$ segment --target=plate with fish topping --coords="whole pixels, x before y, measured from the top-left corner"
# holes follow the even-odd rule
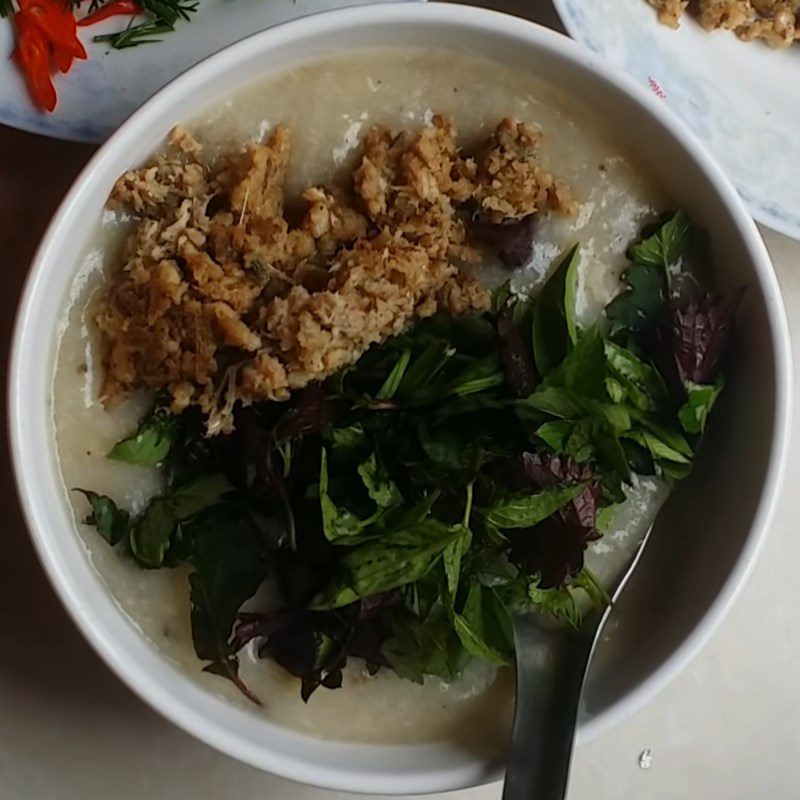
[[[695,132],[728,173],[757,221],[794,238],[800,238],[800,141],[795,133],[800,127],[800,8],[795,0],[624,0],[600,0],[590,3],[579,0],[553,0],[568,33],[592,51],[620,67],[668,105]]]

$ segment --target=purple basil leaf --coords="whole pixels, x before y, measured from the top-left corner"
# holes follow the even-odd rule
[[[545,488],[564,483],[587,482],[586,488],[567,506],[559,512],[565,524],[572,525],[584,530],[588,542],[597,537],[596,524],[597,507],[602,491],[590,467],[579,464],[571,457],[561,457],[554,455],[542,456],[534,453],[526,452],[521,456],[524,473],[534,485],[540,488]]]
[[[318,432],[336,418],[338,409],[337,404],[327,396],[324,384],[319,382],[310,384],[293,396],[292,405],[277,425],[275,431],[276,440],[281,441],[294,436]]]
[[[259,657],[270,657],[292,675],[303,678],[312,676],[317,668],[317,657],[319,642],[318,633],[313,615],[309,613],[296,616],[294,623],[284,627],[272,634],[259,649]]]
[[[501,261],[508,267],[519,267],[525,265],[530,259],[536,232],[538,228],[538,219],[535,213],[518,220],[514,219],[505,220],[499,223],[494,223],[480,217],[474,218],[470,224],[470,230],[474,238],[496,252]]]
[[[237,657],[234,655],[221,660],[215,660],[205,665],[202,669],[202,671],[220,676],[229,680],[241,691],[243,695],[256,705],[261,706],[262,702],[250,689],[244,682],[238,674],[239,666],[239,662]]]
[[[343,680],[342,668],[336,668],[327,673],[327,674],[321,681],[321,685],[329,689],[341,688]]]
[[[730,337],[734,313],[742,293],[723,298],[708,295],[699,303],[694,303],[681,310],[677,310],[672,313],[673,354],[681,381],[702,384],[712,383],[717,375],[721,361]]]
[[[388,591],[370,595],[361,599],[357,605],[359,606],[358,615],[358,620],[371,620],[380,617],[384,610],[391,607],[403,604],[403,592],[399,589],[394,589]]]
[[[596,540],[600,535],[596,528],[597,507],[601,494],[601,488],[598,482],[589,484],[562,512],[565,523],[569,525],[574,525],[586,531],[586,541]]]
[[[525,452],[518,461],[529,485],[545,488],[567,483],[586,482],[586,487],[570,504],[540,524],[511,535],[511,559],[528,574],[540,574],[540,588],[562,587],[583,568],[584,552],[589,542],[600,537],[596,527],[596,513],[601,494],[601,488],[589,466],[578,464],[573,458]]]
[[[272,616],[257,613],[239,612],[230,641],[232,652],[237,652],[249,642],[255,639],[264,639],[268,638],[282,629],[291,625],[293,620],[298,614],[293,612]]]
[[[514,394],[518,397],[526,397],[532,393],[536,387],[537,377],[531,353],[517,326],[513,320],[513,308],[507,303],[498,315],[496,324],[505,379]]]
[[[348,655],[366,660],[368,669],[374,667],[374,671],[383,666],[388,666],[388,662],[381,649],[389,634],[389,626],[381,619],[368,619],[357,622],[348,641],[347,650]]]
[[[296,533],[294,512],[285,486],[282,461],[277,450],[275,439],[267,429],[261,425],[259,415],[252,407],[240,409],[238,416],[234,435],[237,439],[240,456],[240,469],[246,486],[251,487],[255,484],[259,484],[277,494],[280,499],[283,512],[283,519],[277,537],[270,535],[271,540],[277,538],[277,543],[285,545],[292,549],[296,548]]]
[[[315,670],[310,675],[302,677],[301,692],[301,697],[304,703],[307,703],[311,696],[318,687],[322,683],[321,670]]]
[[[539,588],[560,588],[567,584],[583,567],[585,550],[587,542],[582,529],[565,524],[556,514],[532,528],[515,531],[510,538],[510,558],[524,573],[540,575]]]

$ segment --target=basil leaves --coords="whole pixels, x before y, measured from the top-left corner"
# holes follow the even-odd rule
[[[631,247],[622,291],[596,325],[581,326],[576,310],[581,254],[576,246],[564,256],[536,297],[517,298],[508,282],[495,291],[490,312],[479,316],[435,315],[365,353],[359,361],[324,383],[307,387],[286,402],[234,408],[234,433],[205,439],[203,419],[194,408],[175,416],[159,406],[143,418],[135,434],[112,448],[110,459],[160,469],[166,488],[135,516],[109,498],[84,490],[92,511],[86,521],[146,569],[188,566],[192,641],[205,669],[228,678],[257,703],[238,675],[238,653],[246,643],[299,678],[305,701],[320,687],[338,688],[348,659],[361,658],[370,672],[388,668],[415,682],[432,675],[451,681],[472,657],[499,666],[513,661],[512,612],[536,608],[573,627],[581,625],[577,593],[600,605],[609,599],[583,563],[587,546],[610,529],[632,473],[654,474],[673,482],[689,474],[698,441],[725,384],[721,374],[736,302],[704,294],[684,299],[675,286],[696,250],[697,233],[684,213],[672,215]],[[502,237],[507,263],[514,263],[533,235],[532,219],[515,227],[483,230],[484,238]]]

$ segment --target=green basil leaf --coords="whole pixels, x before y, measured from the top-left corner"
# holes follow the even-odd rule
[[[379,508],[391,508],[401,503],[403,499],[397,486],[378,464],[376,454],[372,453],[368,459],[359,465],[358,472],[371,498]]]
[[[616,397],[610,390],[609,395],[618,403],[627,399],[640,410],[653,412],[662,410],[667,402],[667,390],[662,377],[654,368],[637,357],[634,353],[608,340],[605,344],[605,356],[609,371],[621,390]]]
[[[490,664],[499,666],[512,663],[514,648],[513,630],[509,614],[493,589],[475,583],[470,589],[463,610],[453,615],[453,626],[465,649],[473,656]]]
[[[594,459],[622,478],[627,478],[629,471],[628,459],[616,429],[605,417],[589,416],[580,419],[546,423],[537,429],[536,434],[558,454],[571,456],[581,464]],[[616,423],[622,423],[626,420],[624,413]],[[611,413],[612,419],[617,415]]]
[[[647,430],[630,431],[626,436],[639,444],[648,451],[657,465],[663,469],[673,470],[677,468],[682,475],[684,471],[678,465],[691,466],[691,459],[676,450]]]
[[[597,530],[604,534],[610,533],[619,509],[619,504],[614,503],[598,509],[596,515],[595,526]]]
[[[724,379],[719,378],[715,384],[704,385],[687,382],[685,386],[687,397],[685,402],[679,411],[678,418],[684,430],[690,434],[700,434],[704,433],[708,418],[718,398],[724,387]]]
[[[368,443],[364,429],[361,423],[355,423],[345,427],[336,427],[330,426],[326,428],[323,434],[323,438],[330,443],[333,452],[342,457],[352,457],[363,451],[367,447]]]
[[[327,464],[327,450],[323,447],[321,451],[319,486],[319,496],[324,535],[330,542],[342,541],[358,535],[372,520],[362,520],[349,510],[338,506],[331,497],[329,493],[329,480]]]
[[[664,271],[665,276],[669,279],[670,268],[678,264],[685,253],[689,244],[689,236],[693,228],[692,223],[683,211],[679,211],[669,219],[649,237],[644,239],[630,248],[629,256],[635,262],[642,265],[657,266]]]
[[[458,537],[444,549],[443,562],[447,585],[447,595],[448,603],[452,607],[457,595],[461,572],[461,565],[464,555],[468,552],[472,542],[472,533],[468,528],[462,527]]]
[[[174,490],[169,498],[170,505],[174,515],[178,521],[183,521],[208,508],[220,502],[223,496],[231,490],[231,486],[224,474],[217,473],[209,475],[202,476]]]
[[[450,381],[447,394],[456,396],[464,396],[484,391],[502,384],[505,380],[499,355],[495,353],[485,358],[475,360]]]
[[[168,497],[157,497],[151,501],[143,513],[136,521],[130,535],[130,542],[132,553],[139,563],[146,567],[155,568],[162,566],[169,545],[178,525],[178,521],[173,511]]]
[[[423,418],[418,427],[418,435],[421,447],[426,455],[437,468],[449,472],[465,472],[470,468],[474,461],[475,448],[473,438],[467,431],[455,426],[444,424],[430,424]]]
[[[530,417],[533,412],[537,412],[562,419],[579,419],[590,416],[605,420],[616,433],[623,433],[631,428],[631,415],[625,407],[588,398],[570,389],[548,386],[541,386],[532,395],[518,402],[517,407],[523,418]]]
[[[410,362],[412,353],[410,349],[404,349],[400,354],[394,366],[386,378],[383,384],[376,394],[376,398],[382,400],[387,400],[394,397],[399,387]]]
[[[663,443],[665,447],[677,452],[688,460],[692,460],[694,453],[693,448],[679,429],[664,423],[648,414],[633,412],[632,417],[635,422]]]
[[[511,285],[510,279],[506,281],[495,288],[491,294],[490,309],[492,314],[497,315],[501,311],[512,296]]]
[[[663,268],[652,264],[641,264],[635,263],[623,272],[621,277],[627,287],[606,306],[605,313],[611,324],[611,335],[615,336],[622,332],[640,333],[655,327],[665,315],[665,303],[666,283]]]
[[[544,489],[534,494],[524,493],[513,495],[498,502],[484,512],[484,517],[488,523],[502,529],[530,527],[539,523],[575,499],[585,489],[585,484],[578,483],[570,486]]]
[[[420,337],[431,336],[445,341],[457,350],[459,354],[479,357],[493,353],[496,349],[496,333],[493,323],[483,315],[472,314],[454,315],[443,313],[438,313],[433,316],[418,323],[414,330],[415,335]]]
[[[258,539],[244,518],[233,514],[227,509],[221,510],[214,509],[189,523],[187,535],[191,543],[190,563],[193,569],[189,576],[190,596],[190,618],[193,644],[198,658],[210,662],[204,669],[232,680],[249,697],[253,697],[238,677],[238,660],[229,640],[237,613],[244,602],[253,596],[266,577],[268,572]]]
[[[150,568],[156,568],[161,566],[179,524],[220,502],[222,498],[231,488],[226,478],[219,473],[200,477],[167,495],[154,498],[135,522],[130,533],[130,542],[132,553],[141,564]]]
[[[573,420],[558,420],[542,424],[536,431],[535,435],[548,445],[553,451],[559,454],[566,453],[567,444],[576,424]]]
[[[315,598],[311,607],[317,609],[332,609],[347,605],[358,599],[399,587],[423,578],[437,562],[448,545],[459,537],[460,529],[455,530],[434,519],[428,519],[413,527],[387,535],[349,550],[340,562],[341,573],[322,594]]]
[[[415,357],[404,375],[397,392],[397,397],[403,402],[408,402],[414,399],[417,392],[431,389],[431,382],[445,366],[455,353],[455,349],[442,339],[433,339],[420,354]]]
[[[685,479],[692,471],[692,464],[683,464],[665,460],[661,460],[658,465],[664,478],[671,483],[675,483]]]
[[[533,309],[532,340],[535,365],[540,375],[546,376],[564,360],[571,344],[577,340],[577,325],[575,319],[575,297],[579,252],[577,244],[567,255],[547,281],[537,298]]]
[[[598,421],[592,418],[585,418],[571,423],[572,427],[562,449],[558,453],[573,457],[578,463],[583,463],[598,457],[598,444],[596,440],[598,431],[603,430],[602,424],[598,425]]]
[[[136,434],[115,444],[108,454],[107,458],[127,463],[148,466],[156,466],[165,460],[177,435],[178,419],[170,414],[166,409],[157,408],[140,421]]]
[[[537,610],[549,614],[559,621],[578,631],[582,624],[582,616],[572,593],[568,588],[554,588],[540,589],[535,583],[531,583],[528,588],[528,599]]]
[[[450,682],[459,674],[469,660],[469,656],[461,644],[444,609],[439,604],[422,621],[409,614],[399,617],[391,628],[391,634],[382,647],[382,652],[395,672],[401,677],[422,684],[425,675],[433,675]]]
[[[434,490],[415,505],[402,505],[390,510],[378,518],[373,525],[377,535],[381,535],[412,527],[421,522],[428,517],[434,504],[441,494],[440,490]]]
[[[599,582],[588,567],[584,566],[575,578],[574,578],[570,588],[583,590],[586,594],[591,602],[593,608],[602,608],[611,604],[612,599],[608,592]]]
[[[580,334],[577,318],[577,302],[578,272],[580,261],[580,255],[579,244],[575,246],[569,259],[565,277],[564,298],[565,320],[570,341],[573,346],[577,344]]]
[[[437,608],[441,609],[445,608],[440,602],[441,585],[442,581],[439,570],[433,569],[423,578],[404,587],[405,601],[405,607],[420,619],[425,619]]]
[[[598,462],[624,480],[629,479],[630,469],[626,454],[620,440],[618,430],[605,419],[592,419],[584,422],[587,429],[586,437],[591,440],[596,451]]]
[[[604,342],[597,327],[593,326],[583,333],[563,360],[544,381],[544,386],[564,388],[577,392],[590,399],[607,400],[605,381],[607,374],[604,353]]]
[[[91,491],[78,488],[74,490],[81,492],[91,504],[92,513],[83,521],[87,524],[96,526],[98,532],[111,546],[115,545],[129,533],[129,513],[117,507],[116,503],[110,498]]]

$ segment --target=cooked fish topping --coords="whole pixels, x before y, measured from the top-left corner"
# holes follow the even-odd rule
[[[687,10],[694,15],[706,30],[723,29],[732,30],[743,40],[759,39],[774,47],[787,47],[800,38],[800,0],[647,0],[659,11],[659,21],[672,27],[678,27],[683,13]]]
[[[395,132],[377,125],[365,135],[349,189],[310,186],[302,195],[302,210],[293,224],[284,189],[291,150],[289,129],[278,125],[262,143],[251,142],[244,151],[206,161],[201,145],[181,126],[169,135],[169,152],[118,178],[109,205],[136,216],[136,225],[127,242],[122,267],[99,302],[94,315],[104,340],[106,376],[102,400],[110,405],[137,387],[168,391],[174,413],[196,404],[208,415],[210,433],[230,430],[235,401],[286,400],[291,392],[353,363],[373,344],[399,333],[412,321],[443,310],[456,314],[486,310],[490,296],[481,284],[458,269],[479,256],[468,232],[468,220],[476,215],[492,224],[520,220],[544,210],[572,214],[578,207],[568,188],[540,164],[541,131],[529,124],[503,118],[479,152],[467,157],[458,147],[453,121],[437,115],[424,130]]]

